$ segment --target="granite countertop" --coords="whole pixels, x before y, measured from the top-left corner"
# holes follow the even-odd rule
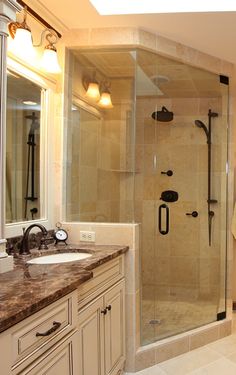
[[[80,244],[79,245],[55,246],[50,247],[49,250],[31,250],[31,255],[16,258],[14,264],[14,270],[6,273],[0,274],[0,332],[5,330],[43,308],[76,289],[80,285],[93,277],[93,269],[111,260],[124,253],[129,249],[125,246]],[[54,254],[60,252],[87,252],[93,255],[86,259],[74,262],[46,265],[35,265],[25,263],[30,259],[40,256]]]

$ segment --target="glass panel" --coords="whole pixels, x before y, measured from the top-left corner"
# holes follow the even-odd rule
[[[143,345],[217,320],[217,314],[225,310],[225,286],[227,177],[226,173],[227,149],[228,86],[221,83],[219,76],[145,51],[137,51],[136,140],[136,161],[140,174],[135,177],[135,205],[142,214],[134,218],[141,223],[142,305],[141,333]],[[172,190],[178,193],[178,199],[174,201],[164,201],[160,198],[163,192]],[[169,213],[169,232],[165,234],[167,209]],[[211,120],[211,140],[209,136],[209,120]],[[218,116],[208,115],[210,109]],[[211,245],[208,239],[211,233]]]
[[[70,68],[72,77],[70,82],[69,95],[71,97],[69,119],[67,130],[67,164],[66,187],[66,221],[95,222],[133,222],[134,156],[133,148],[134,140],[134,123],[133,108],[135,61],[130,52],[84,51],[79,53],[70,53]],[[113,108],[101,108],[98,103],[86,95],[86,90],[92,80],[98,81],[101,94],[104,86],[109,87]]]
[[[115,222],[140,222],[142,281],[141,318],[141,343],[145,344],[192,329],[217,320],[218,314],[225,311],[226,219],[227,191],[227,136],[228,86],[220,81],[219,76],[146,51],[124,51],[84,50],[69,53],[70,75],[68,95],[71,99],[67,108],[72,108],[72,102],[76,111],[69,110],[67,134],[67,196],[66,203],[68,220]],[[104,80],[110,88],[114,108],[104,109],[85,94],[90,81],[97,81],[101,92]]]
[[[6,146],[6,223],[11,223],[18,222],[40,218],[40,128],[41,106],[41,93],[42,89],[27,79],[12,72],[8,71],[7,88]]]

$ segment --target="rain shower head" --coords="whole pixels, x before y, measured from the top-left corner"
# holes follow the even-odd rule
[[[206,135],[207,139],[208,142],[209,139],[209,132],[206,126],[203,122],[199,120],[195,120],[195,125],[198,127],[203,129]]]
[[[31,112],[33,113],[30,115],[25,116],[26,120],[27,119],[33,120],[32,121],[30,128],[29,134],[31,135],[35,133],[35,131],[39,129],[40,125],[38,121],[37,122],[38,118],[35,114],[35,112]]]
[[[168,111],[166,107],[163,106],[161,110],[162,111],[157,111],[152,113],[152,118],[155,120],[162,122],[169,122],[173,120],[173,116],[174,116],[173,112]]]

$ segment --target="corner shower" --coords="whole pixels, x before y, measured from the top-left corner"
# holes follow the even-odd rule
[[[140,236],[141,290],[140,316],[141,326],[140,341],[142,346],[207,324],[225,318],[226,302],[225,285],[226,281],[227,179],[228,85],[226,78],[144,50],[112,49],[71,51],[71,93],[74,110],[69,115],[67,138],[68,143],[66,177],[66,221],[125,223],[138,223]],[[81,104],[81,99],[86,96],[80,83],[84,76],[95,72],[99,79],[111,82],[111,92],[114,108],[105,111],[90,103]]]

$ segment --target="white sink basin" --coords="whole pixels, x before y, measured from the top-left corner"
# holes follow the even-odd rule
[[[53,264],[70,262],[82,260],[88,258],[92,256],[91,254],[87,253],[60,253],[56,254],[45,256],[35,258],[28,261],[26,262],[29,264]]]

